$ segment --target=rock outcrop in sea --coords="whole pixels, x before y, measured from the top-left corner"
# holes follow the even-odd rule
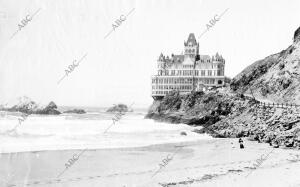
[[[58,115],[62,113],[58,110],[58,109],[57,105],[52,101],[46,106],[43,106],[45,107],[39,105],[28,97],[24,96],[18,98],[18,103],[16,104],[10,105],[10,108],[7,104],[5,105],[0,105],[0,111],[19,112],[25,113],[27,114],[31,114],[50,115]],[[68,113],[85,114],[86,112],[85,110],[81,109],[71,109],[63,112],[64,113]]]
[[[53,115],[58,115],[62,113],[57,110],[57,106],[52,100],[46,107],[40,110],[38,110],[34,113],[38,114],[42,114]]]
[[[87,112],[85,110],[81,109],[71,109],[73,110],[69,110],[62,112],[65,113],[73,113],[80,114],[84,114]]]
[[[25,113],[27,114],[31,114],[50,115],[57,115],[61,114],[61,113],[58,109],[57,105],[52,101],[46,106],[44,107],[39,105],[28,97],[24,96],[19,98],[18,99],[18,103],[16,104],[11,105],[11,107],[10,108],[7,104],[5,105],[0,105],[0,111],[19,112]],[[85,110],[81,109],[72,109],[62,112],[64,113],[68,113],[85,114],[86,112]]]
[[[40,106],[35,102],[30,99],[31,98],[26,97],[22,97],[20,98],[19,99],[19,103],[14,105],[11,107],[2,107],[1,111],[2,110],[12,112],[20,112],[28,114],[34,114],[51,115],[58,115],[62,113],[57,110],[57,106],[52,100],[46,107],[42,107]]]
[[[109,109],[108,108],[106,112],[133,112],[133,110],[128,108],[128,106],[124,104],[120,104],[116,105],[115,104],[112,108],[111,106]]]

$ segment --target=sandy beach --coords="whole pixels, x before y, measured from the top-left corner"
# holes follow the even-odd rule
[[[299,16],[300,0],[283,1],[193,0],[186,1],[174,0],[154,1],[138,0],[56,0],[0,0],[0,187],[300,187],[300,35]]]
[[[186,143],[166,144],[135,148],[102,149],[96,150],[87,150],[81,154],[77,160],[59,177],[58,176],[65,168],[65,164],[75,154],[79,155],[82,150],[47,151],[1,154],[0,163],[2,163],[0,168],[1,186],[78,186],[82,187],[91,186],[127,187],[158,186],[273,186],[300,186],[300,153],[298,150],[286,149],[273,149],[266,144],[260,144],[256,142],[245,141],[245,149],[240,149],[238,145],[238,139],[214,139],[195,141]],[[255,169],[254,165],[262,155],[266,155],[270,153],[260,166]],[[174,155],[170,161],[158,172],[162,163],[165,158],[170,157],[170,155]]]

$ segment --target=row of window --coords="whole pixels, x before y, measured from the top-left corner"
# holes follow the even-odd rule
[[[195,53],[196,50],[194,49],[185,49],[185,53],[187,54],[188,53]]]
[[[161,69],[172,69],[170,68],[178,69],[182,68],[183,69],[194,69],[194,65],[178,65],[168,64],[160,63],[162,64],[158,64],[158,68]],[[223,65],[219,64],[205,63],[204,64],[200,63],[196,63],[196,65],[195,69],[219,69],[223,68]]]
[[[192,82],[192,78],[153,78],[152,81],[152,83],[167,84],[191,84]]]
[[[203,60],[205,59],[200,59],[200,60],[196,62],[199,62],[206,63],[204,62],[209,63],[210,63],[214,61],[222,62],[226,62],[225,61],[224,59],[215,59],[211,60],[213,59],[209,59]]]
[[[193,83],[193,79],[191,78],[153,78],[152,81],[153,84],[191,84]],[[194,83],[211,84],[216,84],[215,79],[199,79],[195,78],[194,81]],[[158,88],[161,89],[163,88]],[[157,87],[156,88],[157,90]]]
[[[215,84],[215,79],[204,79],[206,80],[201,80],[198,82],[205,84]]]
[[[171,91],[153,91],[152,94],[155,95],[164,95],[169,94],[167,93]]]
[[[184,69],[185,68],[191,68],[191,69],[195,66],[193,65],[182,65]]]
[[[192,86],[190,85],[155,85],[157,86],[152,86],[152,90],[158,89],[159,90],[172,90],[176,89],[183,90],[192,90]]]
[[[201,76],[224,76],[224,72],[220,70],[188,70],[158,70],[158,75],[165,76],[195,76],[199,76],[199,71],[201,74]]]

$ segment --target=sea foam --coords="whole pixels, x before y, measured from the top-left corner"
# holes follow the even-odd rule
[[[123,115],[121,119],[113,124],[112,118],[114,114],[110,113],[89,113],[81,115],[77,114],[65,114],[57,116],[52,116],[30,115],[19,126],[18,119],[19,115],[7,113],[0,118],[0,140],[1,144],[0,149],[1,153],[17,152],[50,150],[89,149],[117,148],[126,147],[135,147],[146,146],[156,144],[170,143],[190,141],[205,139],[211,139],[209,135],[198,134],[191,131],[195,128],[182,124],[171,124],[155,122],[150,119],[144,119],[144,114],[130,113]],[[187,132],[187,136],[179,135],[183,131]],[[105,134],[104,131],[111,126]],[[14,131],[12,129],[17,125]]]

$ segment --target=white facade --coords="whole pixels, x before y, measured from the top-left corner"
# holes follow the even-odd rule
[[[217,54],[211,57],[207,55],[199,55],[199,44],[197,42],[193,33],[190,33],[188,40],[184,44],[185,48],[184,55],[173,55],[169,58],[168,56],[166,57],[162,54],[159,56],[157,70],[157,75],[152,76],[152,96],[154,99],[165,96],[168,93],[173,90],[179,90],[181,94],[189,93],[194,90],[201,90],[206,87],[223,86],[225,78],[224,73],[225,61],[221,55]]]

